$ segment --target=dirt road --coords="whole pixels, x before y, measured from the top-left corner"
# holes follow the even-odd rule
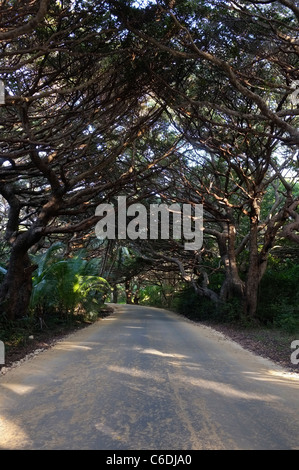
[[[44,352],[0,377],[0,449],[63,449],[144,450],[259,449],[299,449],[299,379],[290,375],[272,363],[251,354],[213,330],[193,323],[177,315],[163,310],[134,306],[117,306],[114,314],[56,344],[52,349]]]

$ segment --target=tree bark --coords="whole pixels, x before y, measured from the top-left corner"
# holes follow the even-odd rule
[[[117,303],[118,301],[118,290],[117,285],[114,285],[113,288],[112,293],[112,297],[113,303]]]
[[[7,273],[0,288],[0,304],[2,313],[4,313],[8,319],[12,321],[18,318],[24,317],[28,313],[28,309],[32,290],[32,274],[37,266],[32,265],[26,249],[17,247],[13,248],[11,255]]]
[[[258,230],[257,223],[253,222],[250,228],[250,241],[249,264],[246,283],[244,302],[244,313],[245,317],[254,318],[256,314],[258,299],[258,289],[260,281],[259,258],[258,250],[257,237]]]
[[[125,283],[126,300],[127,305],[128,304],[132,304],[132,291],[131,287],[130,282],[129,280],[126,280]]]
[[[226,236],[227,240],[223,247],[219,245],[221,257],[225,268],[225,279],[221,288],[220,295],[221,300],[225,302],[235,297],[242,298],[244,294],[244,282],[240,279],[239,272],[237,264],[236,255],[235,245],[236,237],[236,232],[235,225],[229,222],[226,232]]]
[[[9,263],[6,275],[0,287],[0,310],[11,320],[25,316],[28,312],[32,289],[32,274],[36,267],[31,264],[28,252],[44,235],[44,229],[51,218],[59,206],[57,198],[53,196],[47,204],[43,208],[35,224],[26,232],[17,233],[18,219],[18,210],[13,210],[15,203],[10,202],[11,207],[10,216],[8,225],[11,229],[6,231],[6,237],[11,245],[11,251]]]
[[[266,268],[267,262],[267,253],[261,258],[258,248],[259,221],[261,198],[257,196],[253,198],[252,203],[250,217],[249,246],[249,263],[246,282],[243,312],[246,317],[252,319],[256,318],[256,314],[258,303],[258,291],[261,280]]]

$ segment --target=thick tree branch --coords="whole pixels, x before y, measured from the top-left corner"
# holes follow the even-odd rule
[[[25,34],[31,33],[37,27],[40,22],[42,22],[47,12],[51,0],[40,0],[39,9],[35,17],[31,18],[26,24],[18,28],[13,29],[3,32],[0,31],[0,41],[3,41],[15,39]]]

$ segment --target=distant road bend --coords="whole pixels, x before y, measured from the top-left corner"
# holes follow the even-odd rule
[[[299,380],[268,361],[253,355],[207,327],[197,325],[171,312],[140,306],[117,305],[114,314],[66,338],[51,348],[0,377],[0,449],[61,449],[146,450],[257,449],[299,449]]]

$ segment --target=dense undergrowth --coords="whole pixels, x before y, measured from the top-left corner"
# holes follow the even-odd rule
[[[238,298],[233,298],[223,304],[219,304],[218,308],[210,300],[203,298],[198,298],[193,289],[187,287],[177,294],[173,299],[172,306],[175,310],[191,319],[199,321],[208,321],[214,323],[234,324],[244,327],[255,327],[258,325],[264,328],[272,328],[279,329],[289,334],[299,333],[299,293],[298,289],[299,281],[299,264],[288,259],[283,263],[271,262],[268,269],[263,278],[260,285],[258,307],[256,315],[253,319],[245,318],[242,314],[242,303]]]

